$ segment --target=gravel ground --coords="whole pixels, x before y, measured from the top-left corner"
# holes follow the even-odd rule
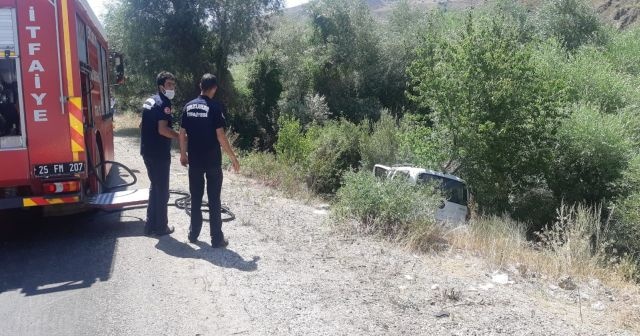
[[[558,287],[557,281],[521,275],[515,268],[497,273],[482,259],[453,251],[439,255],[420,255],[379,239],[353,235],[341,230],[317,204],[290,199],[253,181],[227,172],[223,188],[223,201],[237,214],[237,220],[223,226],[231,245],[225,250],[214,250],[209,245],[207,224],[197,245],[187,243],[188,216],[178,208],[170,208],[168,217],[177,230],[173,235],[157,239],[141,236],[145,209],[112,214],[101,213],[53,219],[27,227],[0,240],[0,335],[445,335],[635,335],[634,331],[624,329],[625,319],[640,316],[637,291],[620,292],[607,288],[599,282],[578,283],[579,290],[566,290]],[[121,136],[116,139],[117,160],[141,172],[139,186],[148,185],[136,137]],[[171,184],[173,189],[187,189],[187,174],[176,158],[172,161]]]

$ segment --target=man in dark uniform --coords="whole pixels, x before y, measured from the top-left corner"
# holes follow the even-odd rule
[[[225,128],[224,108],[221,103],[212,100],[218,88],[216,76],[205,73],[200,82],[201,93],[199,97],[186,104],[182,112],[180,134],[181,162],[183,166],[189,166],[189,186],[191,197],[191,223],[188,238],[190,242],[195,243],[200,233],[202,225],[202,213],[201,209],[204,190],[206,177],[210,216],[210,225],[211,243],[214,248],[224,248],[229,244],[222,231],[221,208],[221,201],[220,197],[223,178],[221,164],[222,160],[221,147],[231,160],[234,171],[238,172],[240,168],[237,158],[225,135]]]
[[[141,133],[141,152],[151,184],[147,212],[147,218],[144,230],[145,235],[167,235],[173,232],[174,228],[168,226],[167,209],[169,197],[169,178],[171,155],[171,145],[172,139],[178,139],[178,133],[172,129],[172,109],[171,100],[175,96],[176,77],[172,74],[163,70],[157,77],[157,83],[158,93],[145,101],[142,112]]]

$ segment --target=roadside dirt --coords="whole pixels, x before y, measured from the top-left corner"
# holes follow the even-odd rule
[[[176,209],[171,210],[170,217],[178,229],[172,238],[185,243],[167,253],[172,257],[185,281],[181,288],[192,295],[198,294],[211,305],[202,307],[204,335],[214,334],[217,329],[229,333],[265,335],[282,334],[312,335],[333,334],[458,335],[631,335],[635,333],[623,330],[624,316],[640,316],[640,306],[630,304],[637,292],[617,293],[594,280],[587,283],[578,283],[575,290],[560,289],[557,280],[522,275],[517,269],[495,270],[483,260],[455,250],[441,255],[420,255],[381,240],[349,234],[317,205],[286,198],[278,192],[245,178],[226,172],[222,199],[237,215],[237,221],[225,225],[224,229],[231,242],[227,269],[206,262],[206,255],[221,252],[209,250],[208,242],[194,246],[186,243],[188,220],[185,214]],[[119,137],[117,141],[118,159],[144,172],[138,155],[136,139]],[[172,165],[172,187],[186,190],[186,171],[175,158]],[[186,258],[194,248],[203,258]],[[157,244],[161,250],[166,239],[162,237]],[[201,235],[208,238],[208,229]]]
[[[19,239],[0,243],[0,334],[15,335],[435,335],[633,335],[638,332],[624,326],[640,316],[637,289],[611,289],[596,281],[577,282],[575,289],[561,289],[557,280],[526,274],[514,267],[497,271],[481,258],[459,251],[451,251],[437,255],[418,254],[380,239],[352,234],[347,224],[336,223],[318,204],[291,199],[254,181],[226,172],[222,200],[237,214],[237,220],[223,226],[230,243],[227,250],[211,249],[208,240],[209,231],[206,224],[198,244],[187,243],[188,215],[173,206],[169,210],[169,217],[177,232],[159,239],[142,236],[145,209],[130,210],[120,214],[97,214],[41,224],[46,227]],[[148,186],[135,129],[119,129],[116,141],[117,160],[140,172],[139,188]],[[172,162],[171,189],[187,189],[187,170],[180,166],[176,156]]]

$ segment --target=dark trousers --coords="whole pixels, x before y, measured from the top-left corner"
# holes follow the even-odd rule
[[[169,197],[169,184],[170,162],[170,158],[158,158],[144,157],[144,161],[150,182],[149,201],[147,209],[147,218],[145,228],[148,231],[161,232],[167,230],[168,226],[167,209]]]
[[[222,230],[221,207],[221,192],[223,177],[222,169],[220,163],[202,163],[189,161],[189,186],[191,197],[191,223],[189,233],[189,238],[193,239],[197,239],[201,231],[202,225],[202,202],[205,186],[205,176],[206,178],[206,187],[208,200],[209,210],[210,231],[212,242],[215,243],[222,241],[224,237]]]

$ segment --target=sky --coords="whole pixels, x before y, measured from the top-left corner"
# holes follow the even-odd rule
[[[104,4],[110,0],[87,0],[90,5],[98,17],[101,18],[103,13],[105,9]],[[286,4],[286,7],[292,7],[305,3],[306,3],[310,0],[285,0]]]

